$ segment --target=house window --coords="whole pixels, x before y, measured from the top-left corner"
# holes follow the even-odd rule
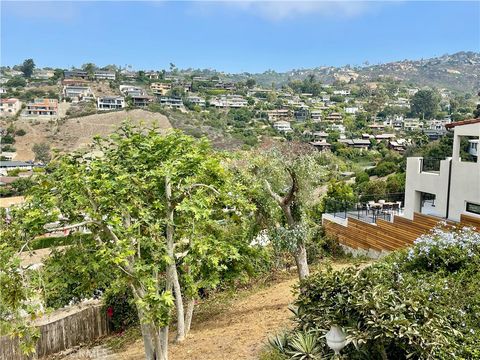
[[[480,215],[480,205],[478,204],[467,202],[466,205],[466,211],[472,213],[479,215]]]

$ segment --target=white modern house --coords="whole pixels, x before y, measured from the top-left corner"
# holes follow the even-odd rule
[[[278,121],[273,124],[274,129],[284,132],[291,132],[293,131],[289,122],[287,121]]]
[[[124,97],[115,97],[106,96],[102,97],[98,97],[97,100],[97,109],[102,111],[123,109],[125,106],[125,101]]]
[[[478,146],[480,135],[480,118],[447,124],[445,128],[454,130],[454,140],[452,157],[442,160],[417,157],[408,157],[407,164],[405,199],[405,217],[412,219],[415,212],[427,214],[454,221],[459,221],[462,214],[480,218],[480,158],[478,154]]]
[[[116,76],[115,72],[111,71],[96,70],[94,74],[95,79],[100,80],[108,80],[115,81],[116,77]]]

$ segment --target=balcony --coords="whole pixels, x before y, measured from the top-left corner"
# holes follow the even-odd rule
[[[369,223],[376,223],[377,219],[381,219],[387,221],[393,221],[394,215],[403,215],[404,193],[393,193],[388,194],[360,196],[352,201],[327,200],[325,203],[325,211],[324,215],[328,218],[341,221],[350,218],[354,218]]]

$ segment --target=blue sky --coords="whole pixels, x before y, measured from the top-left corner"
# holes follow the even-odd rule
[[[231,72],[261,72],[271,68],[278,71],[327,65],[363,64],[366,60],[371,64],[398,60],[426,58],[461,51],[480,51],[480,2],[412,1],[365,2],[361,1],[262,2],[258,1],[192,2],[126,2],[101,1],[91,2],[10,2],[1,0],[1,65],[12,65],[20,63],[31,56],[39,66],[72,67],[91,61],[102,66],[108,64],[131,65],[136,69],[167,69],[171,61],[181,68],[211,68]]]

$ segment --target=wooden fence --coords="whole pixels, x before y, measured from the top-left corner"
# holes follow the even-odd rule
[[[101,305],[97,304],[80,310],[64,317],[38,326],[40,333],[40,337],[36,346],[36,355],[28,357],[23,355],[20,350],[18,339],[5,336],[0,338],[0,360],[23,360],[40,358],[47,355],[53,354],[96,339],[109,334],[109,328],[106,314]]]
[[[338,239],[339,243],[347,246],[353,249],[374,250],[379,252],[384,251],[390,251],[406,247],[412,244],[418,237],[429,232],[442,220],[436,217],[415,213],[413,221],[396,215],[393,222],[389,222],[378,218],[376,224],[372,224],[361,221],[354,218],[348,218],[348,222],[347,226],[342,225],[329,220],[324,220],[323,223],[326,233]],[[461,219],[460,223],[447,222],[447,226],[465,226],[476,227],[477,231],[480,231],[480,219],[475,217],[465,215],[461,215]]]

